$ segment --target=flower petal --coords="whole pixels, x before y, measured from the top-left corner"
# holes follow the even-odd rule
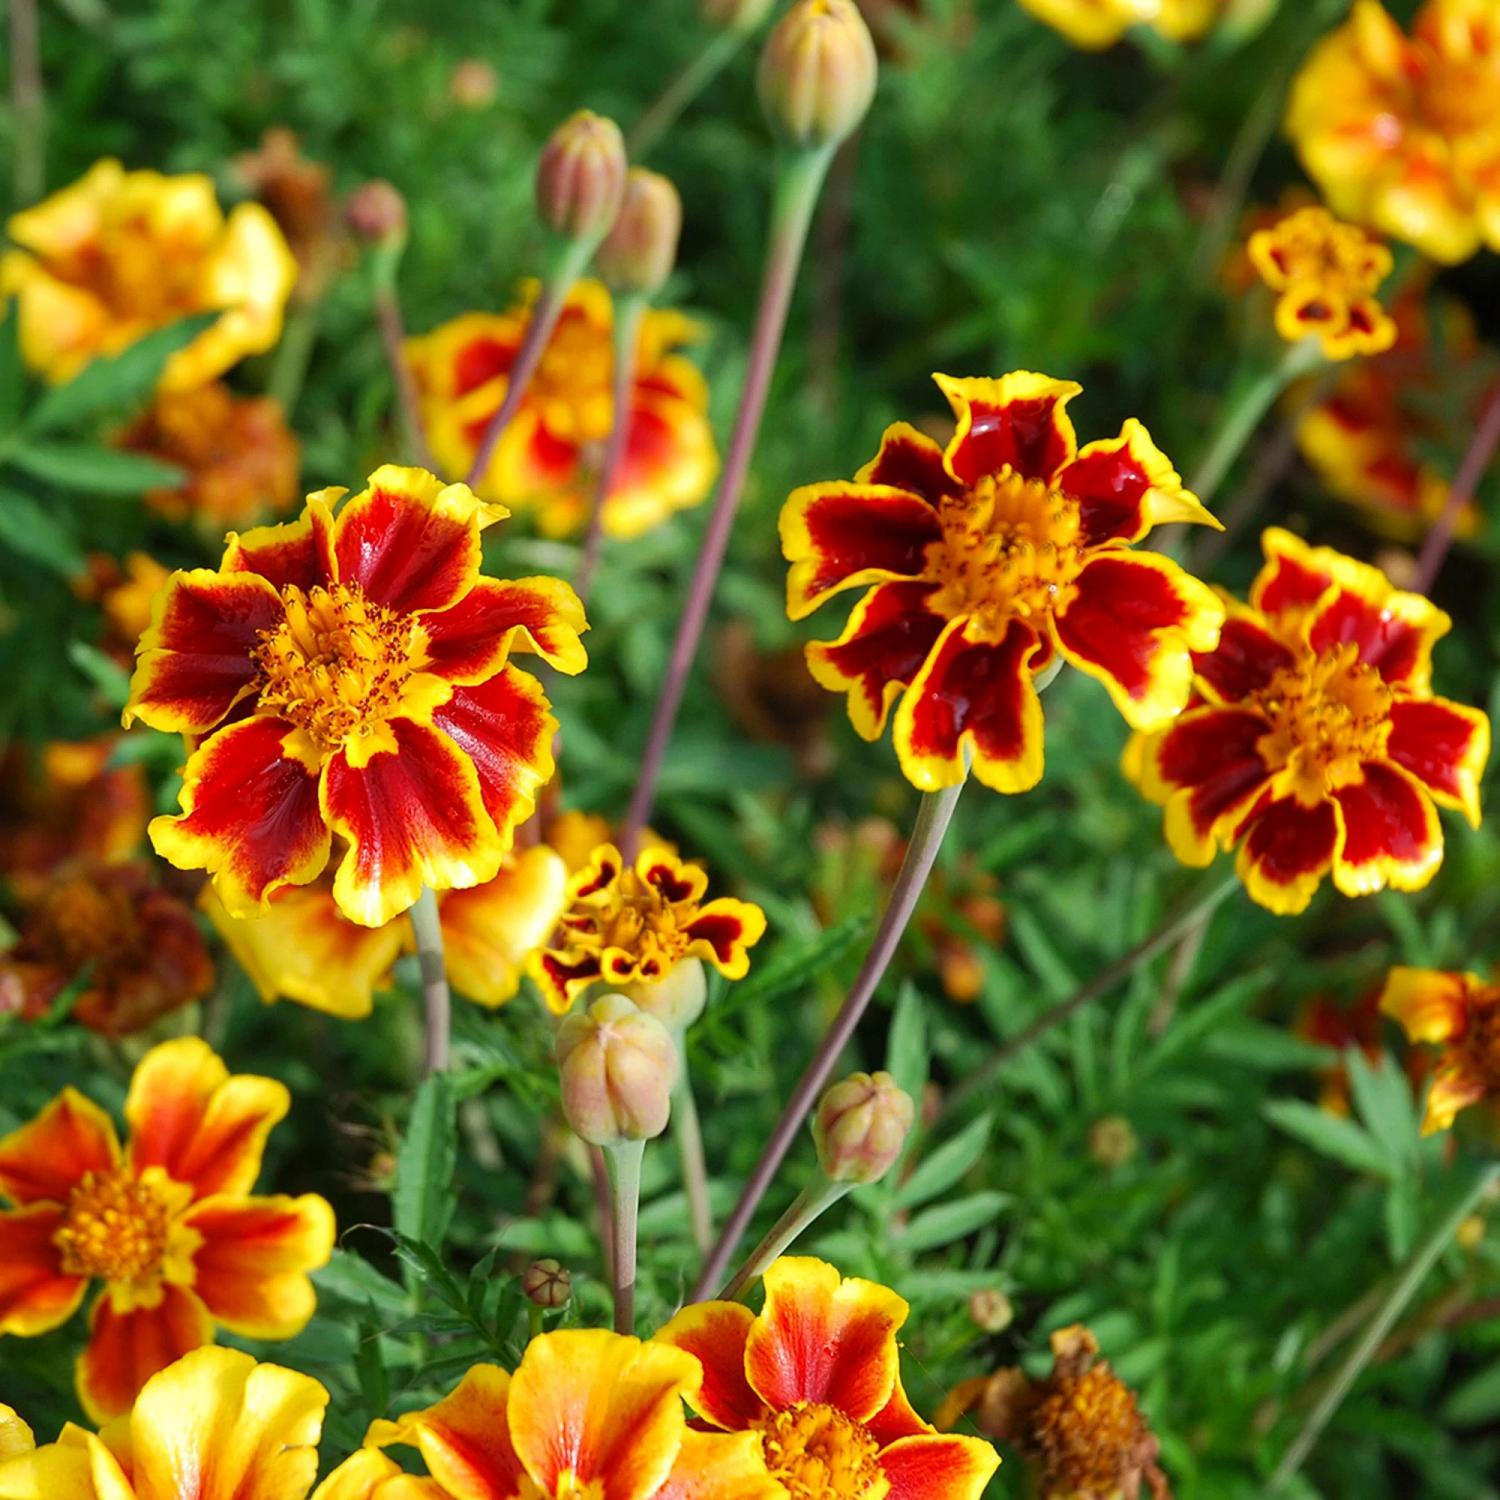
[[[708,1421],[725,1430],[738,1431],[752,1427],[766,1414],[767,1406],[751,1387],[746,1376],[745,1349],[756,1316],[741,1303],[713,1301],[685,1306],[655,1335],[656,1339],[687,1351],[701,1364],[702,1388],[690,1398],[692,1406]]]
[[[1438,1064],[1428,1090],[1422,1128],[1424,1136],[1450,1128],[1456,1115],[1464,1109],[1486,1098],[1492,1091],[1488,1080],[1467,1055],[1446,1055]]]
[[[65,1324],[78,1308],[87,1286],[87,1279],[64,1275],[54,1238],[63,1221],[63,1209],[53,1204],[39,1203],[25,1208],[0,1212],[0,1335],[36,1336]]]
[[[581,602],[568,584],[546,576],[508,581],[482,578],[452,607],[426,616],[423,623],[428,635],[428,668],[453,683],[478,683],[494,675],[514,651],[535,652],[555,669],[574,676],[587,665],[587,655],[579,637],[588,628]]]
[[[1388,758],[1415,776],[1439,804],[1461,810],[1474,828],[1480,826],[1480,784],[1490,751],[1490,727],[1488,717],[1482,711],[1439,698],[1424,700],[1400,699],[1390,707],[1391,732],[1385,749]]]
[[[1179,475],[1140,422],[1133,418],[1126,421],[1118,438],[1090,443],[1055,478],[1056,487],[1080,502],[1084,544],[1091,547],[1108,540],[1138,541],[1159,523],[1191,522],[1224,529],[1192,492],[1185,489]]]
[[[1290,798],[1269,802],[1249,819],[1245,838],[1238,855],[1237,870],[1252,900],[1281,915],[1293,915],[1305,910],[1323,877],[1331,868],[1340,832],[1340,818],[1335,804],[1326,800],[1309,809]]]
[[[127,1479],[118,1461],[98,1436],[69,1423],[64,1427],[57,1442],[26,1450],[0,1462],[0,1500],[138,1500],[137,1493]]]
[[[312,1500],[449,1500],[448,1494],[435,1480],[406,1475],[394,1461],[374,1449],[360,1449],[333,1470],[313,1493]]]
[[[728,898],[719,898],[704,905],[696,916],[682,931],[692,941],[687,954],[706,959],[729,979],[742,979],[749,969],[748,949],[760,940],[766,929],[766,916],[758,906]]]
[[[125,1311],[116,1310],[110,1292],[102,1293],[90,1313],[90,1339],[77,1364],[76,1379],[79,1398],[87,1414],[97,1424],[127,1415],[148,1380],[188,1353],[213,1342],[213,1325],[199,1299],[189,1289],[163,1282],[156,1305],[136,1305]]]
[[[1221,629],[1218,644],[1212,651],[1195,655],[1194,662],[1199,684],[1209,697],[1227,704],[1242,700],[1269,684],[1277,671],[1292,664],[1295,659],[1292,651],[1270,631],[1262,621],[1226,600],[1228,614]]]
[[[114,1125],[105,1112],[70,1086],[63,1089],[34,1119],[0,1140],[0,1192],[17,1204],[40,1202],[62,1203],[87,1172],[106,1173],[120,1162],[120,1149]]]
[[[990,1444],[978,1438],[936,1434],[903,1438],[883,1450],[877,1461],[890,1486],[888,1500],[979,1500],[1001,1459]]]
[[[294,521],[257,527],[243,533],[229,532],[220,568],[224,574],[248,573],[262,577],[278,591],[292,585],[306,592],[316,586],[325,586],[337,578],[333,549],[333,522],[329,506],[345,492],[333,488],[309,497],[303,515]]]
[[[944,496],[954,492],[956,486],[946,467],[942,446],[906,422],[896,422],[885,429],[877,456],[857,472],[856,483],[891,487],[916,494],[935,506]]]
[[[1428,884],[1442,862],[1443,838],[1435,808],[1417,781],[1399,767],[1386,763],[1368,763],[1363,766],[1363,780],[1337,790],[1334,795],[1342,810],[1343,831],[1334,866],[1334,881],[1340,891],[1349,896],[1367,895],[1388,886],[1400,890],[1417,890]]]
[[[773,1410],[781,1411],[801,1402],[830,1404],[856,1422],[867,1422],[888,1404],[898,1376],[897,1332],[908,1316],[908,1304],[891,1290],[860,1278],[843,1278],[833,1266],[810,1257],[781,1257],[764,1271],[765,1304],[747,1339],[744,1365],[750,1385]]]
[[[760,1435],[748,1432],[731,1434],[709,1433],[689,1430],[684,1433],[681,1446],[666,1483],[654,1493],[653,1500],[786,1500],[787,1491],[767,1470]]]
[[[19,1454],[33,1452],[36,1446],[32,1430],[11,1407],[0,1403],[0,1463]]]
[[[1210,707],[1186,712],[1155,742],[1147,754],[1140,783],[1146,797],[1166,804],[1164,831],[1172,851],[1183,863],[1200,867],[1209,864],[1220,846],[1228,846],[1244,815],[1269,782],[1271,774],[1256,747],[1262,736],[1270,732],[1270,725],[1254,712]]]
[[[1082,389],[1078,384],[1020,370],[998,378],[956,378],[941,374],[933,376],[957,417],[957,431],[946,449],[945,460],[950,474],[967,486],[1008,466],[1024,477],[1049,482],[1077,453],[1075,431],[1063,408]]]
[[[1398,1022],[1412,1043],[1441,1044],[1463,1035],[1468,1023],[1470,990],[1482,983],[1475,975],[1397,966],[1391,969],[1380,997],[1380,1011]]]
[[[1422,693],[1430,686],[1432,646],[1451,629],[1451,619],[1422,596],[1393,589],[1379,570],[1346,557],[1335,555],[1334,588],[1316,608],[1308,628],[1308,641],[1318,653],[1344,643],[1354,642],[1361,660],[1377,669],[1387,682],[1404,684]]]
[[[1306,610],[1317,602],[1333,581],[1329,564],[1334,555],[1326,549],[1314,549],[1283,528],[1271,527],[1262,532],[1262,546],[1266,561],[1253,582],[1249,594],[1250,605],[1274,619]]]

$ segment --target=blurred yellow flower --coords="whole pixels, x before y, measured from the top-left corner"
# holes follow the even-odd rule
[[[1022,6],[1082,49],[1104,49],[1117,43],[1132,26],[1147,26],[1173,41],[1193,41],[1205,35],[1225,9],[1225,0],[1018,0]]]

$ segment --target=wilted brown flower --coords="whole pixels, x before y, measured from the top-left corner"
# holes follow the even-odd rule
[[[331,190],[332,171],[329,166],[303,157],[297,135],[283,126],[266,129],[257,150],[240,154],[233,159],[234,172],[247,191],[264,204],[278,224],[298,264],[299,275],[294,294],[301,301],[317,300],[338,256],[337,225]]]

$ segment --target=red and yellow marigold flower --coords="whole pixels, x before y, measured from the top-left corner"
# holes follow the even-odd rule
[[[1082,49],[1104,49],[1117,43],[1135,26],[1149,27],[1173,41],[1190,41],[1202,37],[1211,29],[1226,8],[1226,0],[1020,0],[1022,6]]]
[[[1303,910],[1326,874],[1348,896],[1424,887],[1442,862],[1443,838],[1434,803],[1459,810],[1477,827],[1480,778],[1489,752],[1490,726],[1484,713],[1431,694],[1431,649],[1452,622],[1425,598],[1395,590],[1378,570],[1326,548],[1311,548],[1280,528],[1264,533],[1265,565],[1252,585],[1248,607],[1234,604],[1217,649],[1195,656],[1196,704],[1166,731],[1131,744],[1125,766],[1146,796],[1165,805],[1166,839],[1183,863],[1207,866],[1218,850],[1238,847],[1238,872],[1254,900],[1286,915]]]
[[[478,487],[481,495],[513,507],[533,509],[543,532],[559,537],[582,529],[587,519],[597,472],[613,422],[611,330],[614,312],[609,292],[598,282],[583,281],[572,290],[520,408],[501,439]],[[627,538],[649,531],[677,511],[701,503],[717,473],[717,457],[707,416],[707,389],[700,371],[676,350],[697,335],[696,325],[676,312],[649,309],[642,318],[627,443],[616,482],[604,505],[603,524],[608,535]],[[447,473],[467,473],[488,423],[504,399],[510,369],[525,336],[534,292],[505,314],[468,313],[407,344],[408,357],[418,385],[425,430],[438,463]]]
[[[782,1257],[764,1272],[765,1305],[758,1315],[736,1301],[688,1305],[656,1337],[662,1342],[693,1355],[702,1367],[702,1389],[688,1395],[688,1401],[715,1429],[758,1434],[770,1472],[784,1486],[788,1500],[859,1500],[876,1495],[895,1500],[978,1500],[1000,1461],[988,1442],[938,1433],[913,1410],[901,1385],[897,1336],[910,1311],[904,1299],[876,1283],[841,1276],[833,1266],[811,1258]]]
[[[1449,1128],[1460,1111],[1487,1099],[1500,1106],[1500,983],[1471,974],[1398,967],[1391,970],[1379,1001],[1382,1011],[1399,1022],[1412,1042],[1439,1048],[1426,1103],[1423,1131],[1426,1135]]]
[[[532,971],[552,1011],[565,1013],[574,999],[596,981],[626,991],[662,983],[681,963],[702,959],[730,979],[741,979],[749,970],[749,949],[765,934],[766,920],[760,907],[723,896],[706,902],[707,875],[663,846],[648,847],[628,866],[613,843],[597,846],[587,864],[570,878],[567,904],[550,943],[533,958]]]
[[[290,1107],[285,1086],[268,1078],[231,1074],[203,1041],[188,1037],[152,1048],[135,1070],[124,1110],[131,1136],[123,1151],[109,1116],[71,1088],[64,1091],[37,1118],[0,1141],[0,1192],[13,1206],[0,1212],[0,1333],[33,1337],[63,1325],[79,1307],[92,1280],[105,1284],[90,1313],[89,1342],[77,1365],[77,1387],[85,1409],[99,1421],[126,1413],[149,1378],[189,1351],[212,1342],[216,1324],[252,1339],[284,1339],[299,1333],[314,1312],[315,1294],[307,1273],[326,1264],[333,1247],[333,1211],[321,1197],[252,1196],[267,1135]]]
[[[154,819],[149,832],[157,851],[180,868],[206,868],[231,915],[263,912],[276,890],[313,881],[329,865],[334,834],[345,843],[333,880],[333,897],[350,920],[377,927],[412,906],[424,886],[438,890],[477,886],[497,876],[516,827],[533,809],[535,790],[552,775],[554,721],[538,681],[515,665],[512,654],[533,651],[564,673],[582,670],[584,616],[571,587],[547,576],[505,582],[480,576],[481,528],[505,513],[423,471],[384,466],[334,514],[339,488],[313,494],[298,521],[231,535],[219,568],[177,571],[156,601],[152,626],[143,638],[124,718],[201,739],[185,767],[180,816]]]
[[[1065,406],[1081,387],[1027,371],[995,379],[936,378],[959,421],[947,450],[903,422],[887,429],[878,454],[852,481],[809,485],[792,493],[780,518],[783,550],[790,563],[787,612],[798,621],[844,589],[867,589],[838,640],[808,646],[809,669],[826,688],[848,694],[849,718],[863,738],[877,739],[894,703],[896,751],[907,779],[924,791],[960,783],[969,752],[977,779],[1000,792],[1020,792],[1037,785],[1043,770],[1042,709],[1034,678],[1060,657],[1103,682],[1124,717],[1135,728],[1160,728],[1182,709],[1192,686],[1191,652],[1214,648],[1224,609],[1212,591],[1160,554],[1130,550],[1156,524],[1172,520],[1216,524],[1137,421],[1129,420],[1118,437],[1079,448]]]
[[[1299,1007],[1292,1026],[1294,1035],[1340,1054],[1339,1058],[1321,1071],[1320,1107],[1332,1114],[1349,1116],[1351,1101],[1351,1080],[1342,1053],[1357,1047],[1367,1060],[1378,1064],[1383,1052],[1378,991],[1370,991],[1348,1004],[1342,1004],[1325,995],[1312,997]]]
[[[0,256],[0,297],[18,296],[21,352],[29,365],[51,381],[68,380],[96,356],[116,354],[150,332],[195,313],[221,311],[219,319],[168,361],[161,378],[162,390],[187,391],[222,373],[246,355],[269,349],[280,335],[284,307],[296,276],[296,264],[271,215],[259,204],[240,204],[225,217],[217,202],[212,179],[204,174],[166,176],[150,171],[126,171],[117,160],[97,162],[79,181],[8,220],[7,231],[16,248]]]
[[[1492,0],[1427,0],[1407,36],[1378,0],[1356,0],[1349,18],[1313,50],[1294,83],[1285,126],[1305,165],[1335,212],[1412,244],[1435,261],[1452,264],[1471,257],[1484,245],[1500,250],[1500,16]]]
[[[1392,270],[1393,259],[1388,248],[1354,225],[1342,223],[1320,206],[1297,209],[1273,225],[1254,232],[1247,245],[1248,256],[1264,282],[1277,296],[1274,317],[1277,333],[1290,344],[1315,337],[1325,359],[1338,360],[1387,350],[1396,341],[1397,328],[1374,294]]]
[[[688,1427],[682,1401],[697,1402],[700,1380],[698,1361],[680,1350],[601,1330],[564,1330],[533,1338],[513,1375],[493,1365],[474,1366],[453,1393],[430,1409],[372,1426],[366,1442],[379,1448],[400,1443],[418,1448],[441,1493],[456,1500],[578,1500],[587,1495],[619,1500],[785,1500],[784,1490],[768,1475],[759,1442],[750,1434],[707,1433]]]

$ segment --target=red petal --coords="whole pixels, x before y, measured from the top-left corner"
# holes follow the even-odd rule
[[[1325,801],[1309,809],[1289,798],[1267,804],[1249,820],[1248,829],[1239,857],[1239,870],[1250,894],[1260,903],[1282,914],[1294,914],[1306,908],[1320,881],[1331,867],[1338,836],[1338,818],[1333,804]]]
[[[1252,584],[1249,597],[1251,604],[1273,618],[1285,612],[1304,609],[1317,602],[1332,581],[1332,575],[1313,550],[1292,534],[1278,528],[1270,528],[1263,535],[1262,541],[1267,561]]]
[[[0,1192],[19,1205],[40,1202],[63,1203],[86,1173],[108,1173],[120,1162],[120,1151],[114,1125],[103,1110],[72,1088],[67,1086],[37,1117],[0,1140]]]
[[[79,1305],[88,1282],[84,1279],[63,1274],[54,1238],[63,1221],[63,1209],[50,1203],[0,1213],[0,1335],[35,1336],[59,1327],[68,1320]]]
[[[1371,893],[1388,885],[1405,890],[1419,889],[1429,881],[1442,859],[1443,841],[1435,809],[1416,781],[1401,769],[1384,763],[1365,764],[1363,781],[1341,788],[1334,794],[1343,810],[1344,831],[1335,865],[1335,881],[1341,891],[1354,896]]]
[[[1477,828],[1479,821],[1479,782],[1488,759],[1490,735],[1488,718],[1479,711],[1438,699],[1396,701],[1390,711],[1391,732],[1385,749],[1389,758],[1413,774],[1440,799],[1462,809]]]
[[[950,1435],[906,1437],[883,1451],[877,1461],[890,1486],[887,1500],[979,1500],[1000,1463],[993,1447],[980,1439]]]
[[[1269,684],[1276,671],[1293,663],[1294,654],[1263,625],[1247,615],[1231,614],[1222,627],[1218,646],[1212,652],[1195,655],[1194,662],[1197,674],[1221,702],[1231,703],[1244,699]]]
[[[690,1404],[707,1420],[722,1429],[737,1431],[752,1428],[766,1412],[766,1405],[749,1385],[745,1369],[745,1346],[755,1319],[749,1309],[738,1303],[716,1301],[686,1306],[655,1337],[691,1353],[700,1363],[704,1381]]]
[[[302,517],[293,522],[256,528],[242,534],[230,533],[221,566],[225,573],[244,572],[259,575],[278,590],[290,585],[306,591],[313,587],[327,584],[335,578],[332,539],[333,525],[327,504],[321,498],[310,500]]]
[[[903,421],[889,426],[883,435],[879,451],[874,459],[858,472],[858,483],[889,486],[919,495],[934,505],[944,496],[956,490],[953,480],[947,471],[942,449],[933,439]]]
[[[1111,539],[1138,540],[1156,524],[1172,520],[1217,524],[1197,499],[1183,488],[1182,480],[1139,422],[1132,418],[1125,423],[1119,438],[1090,443],[1055,478],[1056,487],[1079,501],[1085,545],[1092,546]]]
[[[84,1407],[95,1422],[105,1422],[127,1414],[147,1380],[186,1354],[212,1341],[212,1326],[201,1303],[188,1289],[165,1283],[160,1304],[116,1313],[108,1293],[100,1297],[92,1312],[90,1340],[78,1366],[78,1388]]]
[[[422,622],[428,634],[428,668],[453,682],[480,682],[498,670],[512,650],[523,649],[539,653],[549,664],[570,675],[582,670],[588,659],[578,636],[586,627],[582,606],[570,586],[548,577],[506,581],[482,578],[451,608],[426,616]]]
[[[935,377],[958,417],[958,429],[945,455],[950,472],[967,486],[1008,466],[1023,476],[1048,481],[1075,456],[1076,444],[1073,428],[1063,409],[1080,388],[1075,384],[1027,372],[1017,372],[998,379],[956,379],[941,375]]]
[[[1207,709],[1186,714],[1165,733],[1155,750],[1154,767],[1163,784],[1187,790],[1169,823],[1168,838],[1179,858],[1198,864],[1211,856],[1215,825],[1245,804],[1271,777],[1256,746],[1271,727],[1258,715],[1243,711]],[[1176,817],[1186,818],[1189,828],[1179,833],[1173,825]]]
[[[1340,589],[1320,608],[1308,631],[1311,646],[1320,652],[1342,643],[1355,643],[1361,660],[1377,669],[1388,682],[1427,682],[1430,672],[1430,649],[1436,634],[1442,633],[1420,617],[1423,612],[1392,609],[1392,603],[1415,596],[1390,595],[1383,599],[1368,597],[1351,589]]]
[[[453,360],[454,396],[461,396],[485,384],[496,376],[508,373],[519,347],[519,341],[486,336],[474,339],[457,351]]]

